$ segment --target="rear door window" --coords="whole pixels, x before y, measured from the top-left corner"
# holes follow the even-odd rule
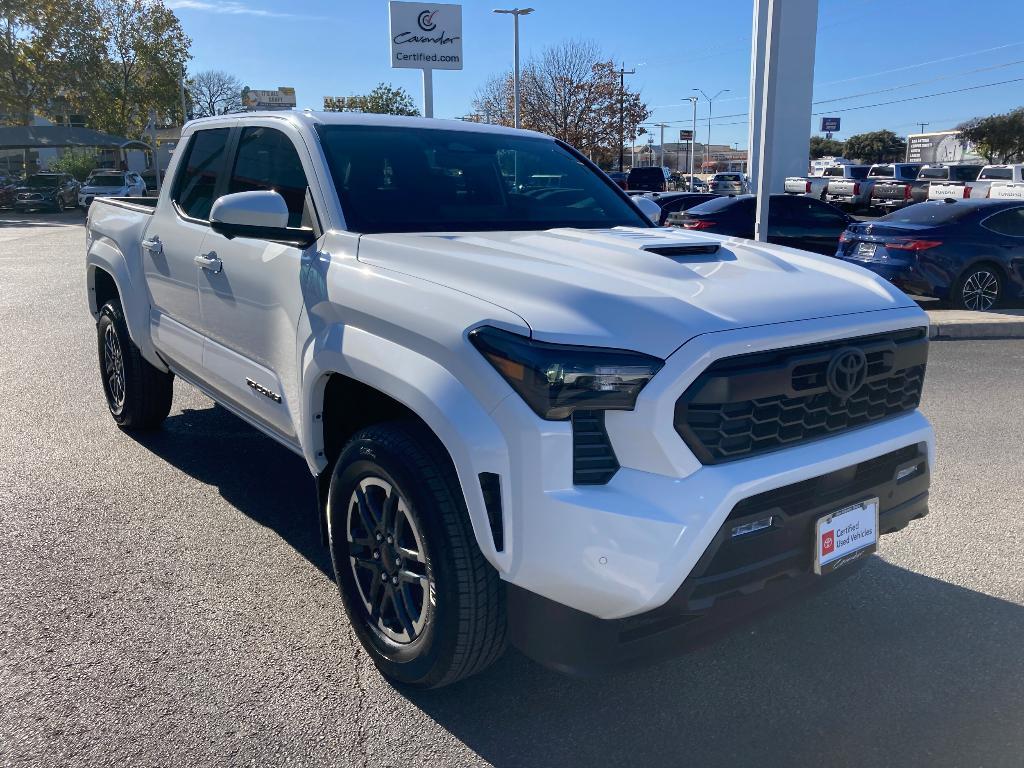
[[[229,132],[228,128],[200,130],[191,136],[184,164],[176,177],[172,198],[183,214],[191,218],[203,221],[207,221],[214,201],[218,178],[222,175],[225,157],[225,150]]]
[[[1019,207],[1013,209],[1002,211],[991,216],[983,222],[983,226],[997,233],[1014,237],[1024,237],[1024,207]]]

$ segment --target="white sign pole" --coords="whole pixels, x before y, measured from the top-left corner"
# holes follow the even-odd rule
[[[423,86],[423,114],[425,118],[433,118],[433,96],[432,73],[432,69],[426,68],[422,70]]]

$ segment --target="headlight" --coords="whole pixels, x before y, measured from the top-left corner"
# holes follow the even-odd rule
[[[544,419],[554,420],[565,419],[576,409],[595,410],[631,410],[641,390],[665,363],[660,359],[632,351],[546,343],[488,326],[475,329],[469,335],[470,341],[535,412]]]

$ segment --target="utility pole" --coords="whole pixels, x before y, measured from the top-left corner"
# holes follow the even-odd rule
[[[689,156],[689,190],[694,192],[694,155],[697,126],[697,107],[698,97],[694,96],[686,97],[692,103],[692,132],[690,141]]]
[[[625,70],[623,62],[618,72],[620,75],[620,99],[619,122],[620,145],[619,156],[619,172],[623,171],[624,167],[624,77],[628,74],[630,75],[635,74],[635,69]]]
[[[920,127],[922,135],[926,126],[930,125],[930,123],[924,122],[920,122],[916,124],[918,124]]]
[[[187,120],[186,98],[185,91],[185,83],[186,73],[185,68],[183,65],[180,80],[180,96],[182,113],[181,120],[181,126],[183,126]]]
[[[517,7],[513,9],[494,9],[493,13],[512,15],[514,20],[514,128],[521,128],[520,113],[520,84],[519,61],[519,17],[531,14],[535,10],[532,8],[525,8],[521,9]]]

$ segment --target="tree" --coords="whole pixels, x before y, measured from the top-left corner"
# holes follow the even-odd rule
[[[976,151],[990,163],[1007,163],[1024,157],[1024,106],[1007,113],[969,120],[959,126],[961,143],[965,146],[973,144]]]
[[[108,31],[105,73],[91,115],[92,121],[99,129],[133,138],[142,134],[150,113],[169,114],[179,111],[179,79],[190,56],[188,51],[191,41],[185,34],[176,15],[163,4],[163,0],[98,0],[104,28]]]
[[[198,118],[240,112],[244,109],[242,101],[242,83],[230,74],[220,70],[206,70],[192,75],[186,82],[187,96],[190,102],[192,117]]]
[[[857,159],[865,163],[894,162],[903,161],[906,155],[907,144],[905,139],[888,130],[882,130],[850,136],[845,143],[844,151],[847,156],[853,159]]]
[[[594,42],[570,40],[548,48],[526,62],[521,73],[521,127],[550,134],[572,145],[598,162],[606,164],[618,154],[620,95],[623,105],[626,137],[645,133],[640,124],[649,118],[651,113],[639,94],[628,89],[620,94],[620,81],[615,63],[605,59]],[[493,76],[477,91],[473,103],[473,111],[490,117],[492,123],[513,125],[513,82],[510,72]]]
[[[37,110],[52,116],[80,110],[90,100],[91,92],[102,68],[106,36],[96,6],[89,0],[0,0],[0,111],[10,123],[28,124]]]
[[[826,156],[839,157],[843,155],[845,143],[839,141],[819,136],[813,136],[810,139],[809,154],[810,160],[821,158]]]
[[[69,173],[79,181],[83,181],[88,177],[89,173],[97,167],[97,157],[95,153],[80,149],[70,149],[63,152],[57,159],[49,162],[49,171]]]
[[[389,83],[380,82],[376,87],[367,94],[344,97],[324,97],[324,110],[340,112],[360,112],[409,116],[420,116],[412,96],[402,87],[394,87]]]

